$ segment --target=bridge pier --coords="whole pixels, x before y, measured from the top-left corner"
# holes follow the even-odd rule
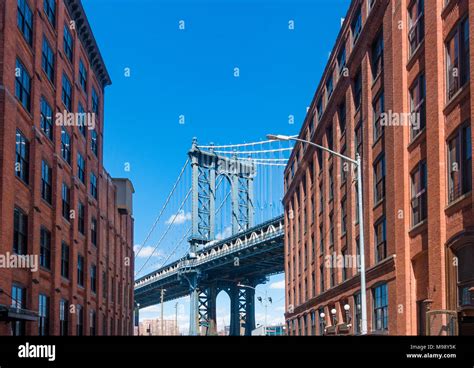
[[[236,284],[232,284],[229,289],[229,293],[231,305],[230,318],[230,330],[229,332],[230,336],[240,336],[241,328],[241,318],[239,304],[239,288]]]
[[[210,285],[210,286],[200,289],[199,296],[199,323],[200,327],[204,329],[206,335],[217,335],[216,314],[216,309],[217,287],[214,285]]]
[[[255,289],[249,288],[248,289],[247,287],[245,296],[246,300],[246,304],[245,305],[246,309],[245,332],[245,336],[251,336],[251,332],[255,329]]]
[[[188,277],[190,288],[190,314],[189,331],[189,335],[194,336],[199,335],[199,326],[198,328],[199,320],[199,303],[198,277],[197,273],[190,273]]]

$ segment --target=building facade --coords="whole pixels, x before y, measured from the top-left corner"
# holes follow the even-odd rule
[[[427,334],[474,334],[474,219],[472,191],[472,139],[471,122],[474,97],[471,93],[474,59],[473,49],[474,2],[466,0],[353,0],[348,11],[299,136],[354,158],[358,152],[362,159],[363,205],[367,291],[368,332],[372,334],[408,335]],[[355,169],[338,158],[316,150],[309,145],[296,144],[285,173],[285,229],[286,317],[288,330],[291,335],[359,334],[361,326],[359,255],[359,224],[357,212],[357,185]]]
[[[139,336],[176,336],[180,335],[179,328],[176,320],[168,320],[164,319],[162,325],[160,318],[155,319],[148,319],[144,320],[139,323]]]
[[[112,179],[103,167],[104,116],[103,111],[104,89],[111,82],[80,0],[6,0],[0,2],[0,267],[0,319],[9,323],[0,322],[0,335],[133,335],[133,251],[132,184],[126,179]],[[31,259],[23,268],[11,260]]]

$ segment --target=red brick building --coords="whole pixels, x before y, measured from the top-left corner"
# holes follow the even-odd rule
[[[411,335],[422,334],[474,334],[474,219],[472,189],[472,135],[471,124],[474,96],[471,92],[474,81],[474,31],[474,2],[466,0],[353,0],[350,6],[299,136],[354,158],[359,151],[363,162],[363,193],[367,290],[368,329],[371,334]],[[302,335],[348,333],[360,333],[360,276],[357,265],[359,226],[357,215],[356,181],[352,170],[339,159],[316,151],[310,146],[297,143],[285,173],[286,194],[284,199],[286,228],[286,318],[290,334]]]
[[[111,82],[80,0],[6,0],[0,2],[0,279],[0,319],[11,323],[0,322],[0,335],[20,334],[35,335],[132,335],[133,287],[133,251],[132,184],[126,179],[112,179],[103,167],[104,116],[103,111],[104,89]],[[20,259],[19,254],[32,260],[28,267],[18,268],[4,260]]]

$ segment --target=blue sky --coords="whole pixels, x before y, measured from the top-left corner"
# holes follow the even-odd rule
[[[106,89],[105,106],[104,164],[112,177],[129,177],[133,182],[136,192],[134,197],[135,243],[141,245],[184,162],[193,137],[198,137],[200,143],[228,144],[262,140],[268,133],[294,134],[298,133],[324,68],[350,2],[346,0],[221,0],[82,0],[113,83]],[[284,303],[283,275],[272,278],[269,283],[258,287],[258,293],[268,292],[274,302],[268,309],[268,322],[283,321]],[[228,298],[221,293],[218,298],[218,326],[228,322]],[[179,320],[184,333],[188,317],[188,300],[179,300]],[[160,308],[151,308],[142,312],[141,318],[156,317]],[[174,302],[165,304],[165,315],[174,317]],[[263,323],[263,307],[257,303],[257,323]],[[289,125],[289,114],[295,117],[295,125]],[[179,30],[180,21],[184,21],[185,30]],[[181,115],[186,119],[184,124],[178,123]],[[234,76],[235,68],[239,68],[239,77]],[[130,164],[130,171],[125,171],[125,164]],[[290,21],[294,22],[294,29],[289,29]],[[127,67],[131,76],[124,75]]]

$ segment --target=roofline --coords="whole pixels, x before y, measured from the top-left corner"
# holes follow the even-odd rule
[[[360,0],[352,0],[346,12],[346,15],[341,25],[327,62],[322,73],[315,91],[312,98],[298,135],[301,139],[309,123],[308,119],[313,119],[316,102],[323,94],[326,81],[330,70],[332,70],[333,63],[341,48],[342,41],[345,41],[344,34],[348,29],[353,14],[356,8],[361,4]],[[286,175],[291,165],[289,163],[293,161],[296,149],[300,147],[301,142],[296,142],[284,171],[284,175]],[[346,53],[346,59],[348,56]]]
[[[89,61],[95,73],[101,84],[102,89],[111,84],[111,80],[93,33],[86,14],[81,2],[81,0],[63,0],[70,15],[75,22],[77,32],[85,50],[86,50]]]

